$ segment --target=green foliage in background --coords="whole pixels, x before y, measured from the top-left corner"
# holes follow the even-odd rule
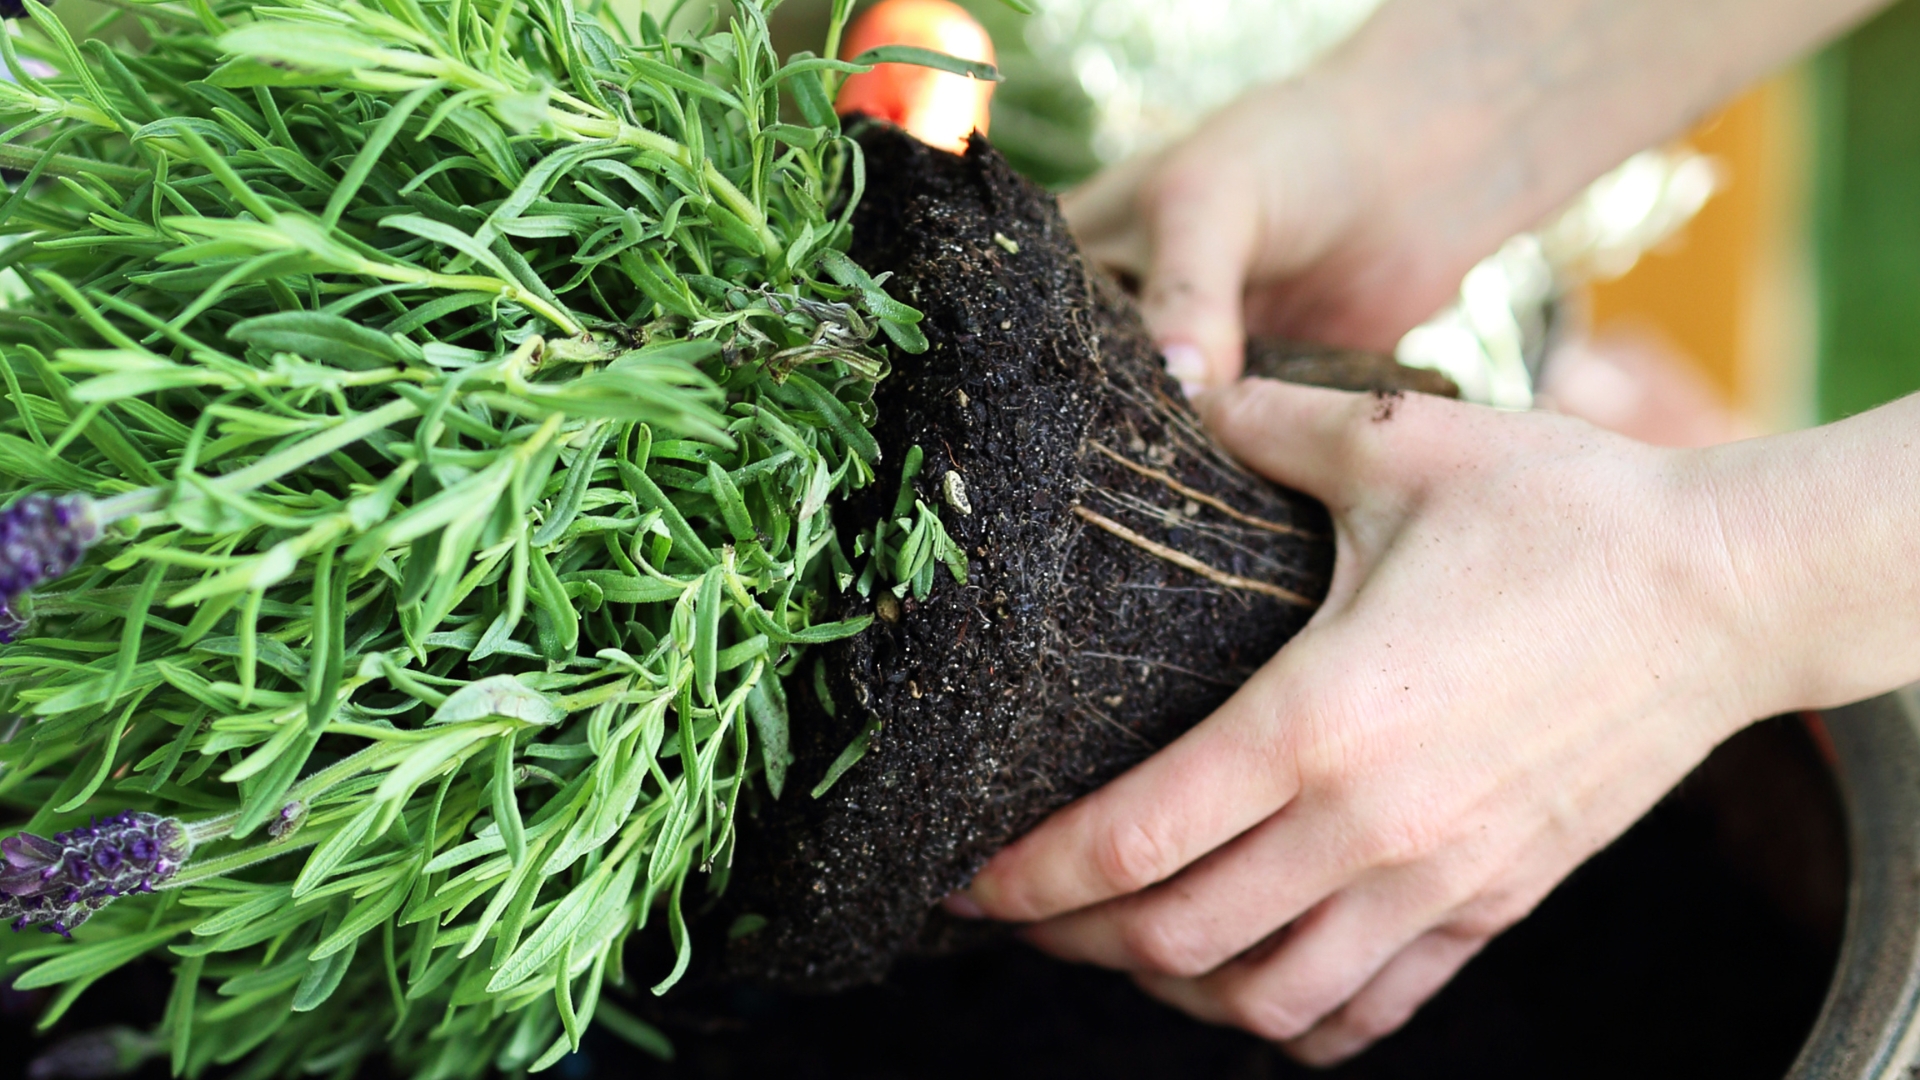
[[[1920,47],[1920,2],[1908,0],[1892,6],[1820,56],[1813,65],[1817,107],[1816,208],[1815,228],[1820,316],[1818,391],[1819,420],[1832,420],[1862,412],[1920,389],[1920,196],[1920,68],[1912,61]]]
[[[86,495],[106,532],[84,565],[12,603],[32,624],[0,657],[0,711],[16,718],[0,751],[0,804],[36,835],[125,809],[183,820],[196,849],[154,895],[114,900],[64,939],[5,934],[0,954],[18,987],[54,990],[45,1024],[121,966],[148,955],[172,964],[176,980],[156,1046],[179,1074],[352,1075],[384,1047],[402,1073],[434,1078],[547,1067],[576,1047],[590,1018],[653,1050],[660,1037],[605,998],[631,975],[662,992],[687,970],[689,909],[726,882],[742,803],[787,792],[786,676],[811,674],[806,648],[860,631],[866,621],[825,621],[843,590],[927,591],[966,561],[902,477],[896,516],[856,539],[835,531],[835,501],[896,471],[869,434],[886,341],[920,350],[919,316],[844,255],[864,172],[829,105],[834,79],[860,66],[772,51],[761,6],[742,0],[729,20],[677,38],[558,0],[117,0],[145,48],[78,40],[31,0],[29,30],[0,44],[13,84],[0,84],[0,164],[13,171],[0,211],[1,474],[15,491]],[[639,930],[671,938],[671,969],[629,974],[621,946]]]

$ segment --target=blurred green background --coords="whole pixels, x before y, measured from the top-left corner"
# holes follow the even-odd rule
[[[1823,54],[1814,64],[1815,129],[1814,228],[1819,304],[1818,410],[1822,420],[1847,416],[1920,389],[1920,0],[1904,0]]]
[[[1791,377],[1805,419],[1834,419],[1920,389],[1920,0],[1904,0],[1813,60],[1797,91],[1807,99],[1805,132],[1792,151],[1807,160],[1805,191],[1794,205],[1778,212],[1804,218],[1787,226],[1805,233],[1804,299],[1812,314],[1806,378]],[[1060,48],[1043,60],[1028,46],[1028,19],[997,0],[957,0],[980,19],[994,37],[1005,76],[993,102],[993,140],[1020,169],[1049,187],[1062,188],[1091,175],[1102,163],[1094,148],[1099,111]],[[773,14],[776,37],[785,50],[819,49],[829,0],[784,0]],[[94,0],[60,0],[59,9],[69,25],[82,32],[112,11]],[[1109,0],[1087,9],[1111,22],[1156,0]],[[1365,0],[1301,0],[1292,7],[1363,11]],[[1299,47],[1297,26],[1291,32],[1278,26],[1269,36],[1272,48]],[[607,0],[622,9],[665,10],[669,0]],[[1231,0],[1161,0],[1193,13]],[[1736,405],[1741,403],[1740,381],[1775,377],[1748,375],[1723,378]],[[1735,368],[1745,361],[1701,356],[1707,368]],[[108,36],[139,33],[132,20],[120,20]]]

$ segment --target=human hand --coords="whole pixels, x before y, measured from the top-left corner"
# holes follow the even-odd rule
[[[1756,600],[1741,559],[1723,547],[1731,508],[1706,454],[1639,445],[1562,416],[1502,413],[1420,395],[1378,398],[1253,380],[1200,397],[1197,405],[1222,443],[1263,474],[1322,498],[1334,517],[1338,557],[1329,597],[1308,627],[1211,718],[1147,762],[1063,811],[994,858],[950,909],[1025,923],[1028,940],[1058,957],[1130,971],[1148,992],[1205,1020],[1239,1025],[1316,1064],[1338,1061],[1399,1026],[1491,937],[1522,917],[1568,872],[1617,836],[1734,729],[1789,702],[1785,665],[1756,672],[1751,657],[1770,655],[1762,630],[1782,621]]]
[[[1164,350],[1170,372],[1193,394],[1239,377],[1247,330],[1305,341],[1387,350],[1404,330],[1439,307],[1459,281],[1459,273],[1444,269],[1430,281],[1383,274],[1380,259],[1355,252],[1350,233],[1375,195],[1362,190],[1361,179],[1372,180],[1369,149],[1360,143],[1371,101],[1338,102],[1323,79],[1258,87],[1211,117],[1190,136],[1160,152],[1124,162],[1062,197],[1063,211],[1089,258],[1138,289],[1142,311]],[[1391,276],[1391,288],[1368,288]]]
[[[1062,199],[1063,210],[1092,260],[1140,284],[1142,307],[1176,377],[1196,390],[1227,385],[1240,374],[1246,329],[1303,341],[1384,351],[1453,296],[1465,271],[1514,233],[1532,227],[1591,180],[1642,148],[1677,134],[1736,90],[1882,4],[1886,0],[1703,0],[1678,6],[1661,0],[1403,0],[1386,4],[1353,40],[1301,79],[1255,88],[1167,150],[1119,166]]]

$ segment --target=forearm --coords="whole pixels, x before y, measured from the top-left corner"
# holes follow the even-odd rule
[[[1817,429],[1701,451],[1696,460],[1703,499],[1724,542],[1726,574],[1736,595],[1732,612],[1749,655],[1743,667],[1756,714],[1840,704],[1920,680],[1920,394],[1861,415]]]
[[[1350,228],[1404,255],[1403,273],[1445,279],[1562,205],[1591,180],[1629,155],[1679,133],[1748,84],[1807,52],[1883,5],[1886,0],[1392,0],[1350,43],[1308,78],[1315,96],[1345,118],[1350,197],[1342,201],[1356,212]]]

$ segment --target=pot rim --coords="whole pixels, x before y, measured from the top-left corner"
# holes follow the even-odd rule
[[[1920,1057],[1920,685],[1852,705],[1816,712],[1830,739],[1847,822],[1850,862],[1848,907],[1840,953],[1829,992],[1812,1032],[1787,1077],[1793,1080],[1909,1080]]]

